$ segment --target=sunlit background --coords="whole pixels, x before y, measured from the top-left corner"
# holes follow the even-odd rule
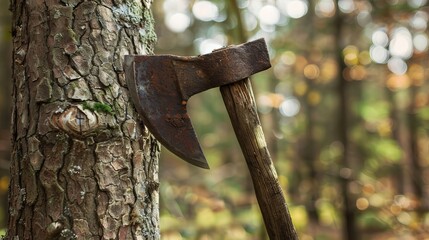
[[[261,119],[268,144],[298,232],[302,240],[361,239],[429,239],[429,96],[428,33],[429,5],[427,0],[213,0],[155,0],[152,5],[158,38],[156,53],[187,55],[205,54],[229,44],[236,44],[263,37],[267,41],[271,58],[272,68],[253,77],[252,82]],[[163,149],[160,165],[161,193],[161,223],[162,239],[189,239],[214,240],[267,239],[249,175],[218,90],[214,89],[191,98],[188,108],[200,142],[212,170],[197,169]],[[10,69],[1,67],[1,73],[0,108],[0,227],[5,228],[9,159]],[[9,12],[3,7],[0,11],[0,53],[3,57],[1,61],[7,62],[10,51]]]
[[[426,0],[387,0],[377,1],[355,0],[240,0],[223,1],[186,0],[164,0],[153,3],[158,39],[156,52],[184,55],[208,54],[214,49],[263,37],[268,42],[272,68],[253,77],[252,83],[265,133],[300,239],[403,239],[429,239],[429,149],[428,32],[429,7]],[[231,127],[218,90],[215,89],[191,98],[189,109],[198,136],[211,167],[210,171],[196,169],[164,150],[161,162],[161,226],[163,239],[267,239],[246,166]]]

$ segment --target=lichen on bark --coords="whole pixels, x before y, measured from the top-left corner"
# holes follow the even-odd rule
[[[150,8],[151,0],[99,0],[95,1],[75,0],[11,0],[13,15],[13,53],[14,103],[12,124],[13,148],[11,170],[9,224],[6,239],[159,239],[158,167],[159,145],[138,120],[137,114],[129,100],[127,87],[122,68],[123,57],[127,54],[151,54],[156,40]],[[87,103],[110,107],[108,112],[86,107]]]

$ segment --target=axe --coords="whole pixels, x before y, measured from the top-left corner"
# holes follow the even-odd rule
[[[226,47],[205,55],[195,56],[155,55],[127,55],[124,62],[126,78],[131,98],[144,124],[155,137],[167,148],[185,161],[202,168],[209,168],[193,128],[186,108],[188,99],[195,94],[216,87],[220,87],[221,93],[250,172],[256,195],[268,234],[271,239],[298,239],[282,190],[279,184],[277,174],[270,156],[257,112],[254,98],[248,77],[255,73],[262,71],[271,67],[267,48],[264,39],[260,39],[240,45]]]

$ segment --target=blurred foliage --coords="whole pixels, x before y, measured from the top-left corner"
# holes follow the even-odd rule
[[[179,0],[158,0],[153,5],[157,26],[158,42],[156,52],[184,55],[206,54],[220,47],[262,37],[268,42],[272,66],[270,70],[255,75],[252,81],[265,134],[279,174],[279,180],[285,191],[293,218],[301,239],[342,239],[344,228],[344,195],[340,185],[346,180],[359,239],[429,239],[429,170],[429,137],[428,30],[429,8],[426,0],[235,0],[231,1]],[[167,151],[163,151],[161,163],[161,226],[163,239],[267,239],[246,167],[218,92],[214,89],[191,98],[188,108],[199,138],[211,167],[210,171],[201,170],[182,162]],[[343,92],[346,97],[346,113],[340,112],[340,96]],[[340,128],[341,114],[346,116],[346,129]],[[346,131],[347,153],[340,137]],[[339,81],[345,81],[345,87],[339,87]]]

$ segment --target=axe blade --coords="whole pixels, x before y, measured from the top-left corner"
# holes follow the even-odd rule
[[[143,56],[125,56],[125,72],[130,95],[139,115],[142,117],[143,123],[148,129],[162,145],[184,160],[194,165],[202,168],[209,169],[209,166],[198,141],[188,114],[186,108],[186,103],[178,92],[178,83],[170,79],[176,79],[175,73],[168,69],[173,69],[170,57],[162,56]]]

